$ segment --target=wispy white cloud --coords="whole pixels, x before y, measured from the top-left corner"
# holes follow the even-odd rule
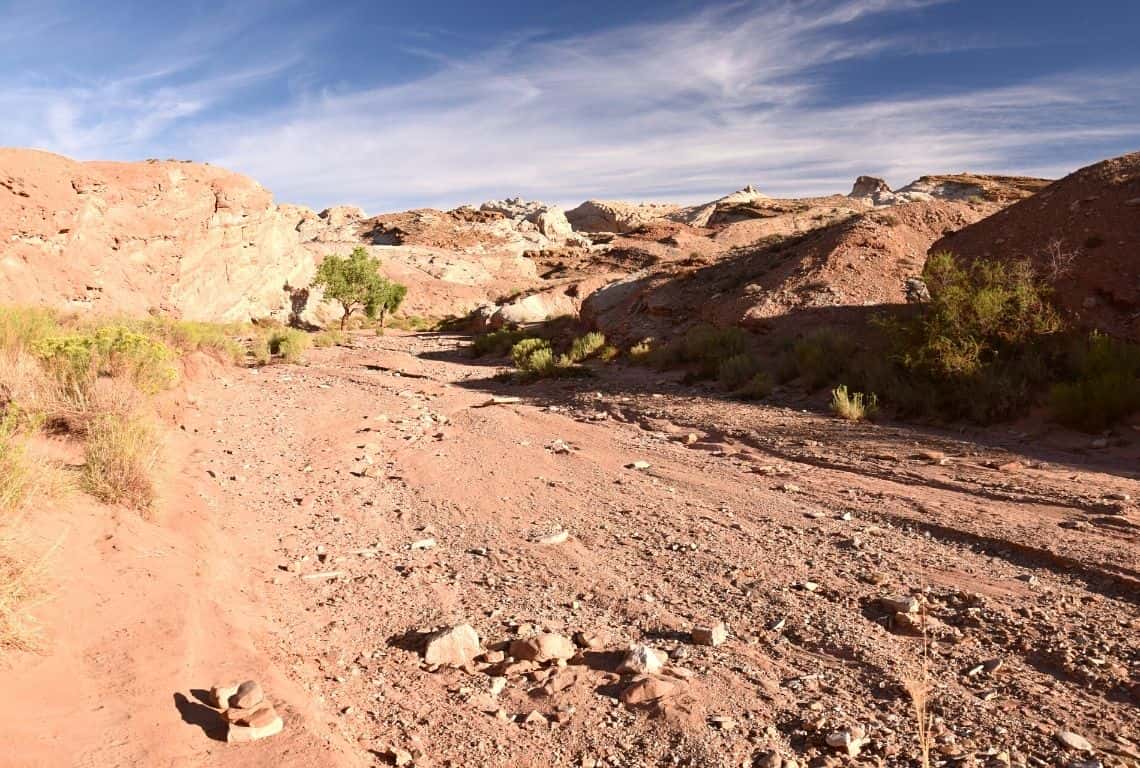
[[[249,173],[284,199],[318,206],[351,201],[373,211],[418,205],[449,205],[517,194],[565,202],[600,196],[695,200],[751,182],[778,195],[839,191],[858,173],[878,173],[899,184],[922,173],[965,169],[1056,173],[1088,160],[1080,147],[1140,141],[1140,80],[1133,71],[1110,79],[1090,73],[939,95],[911,94],[839,103],[834,98],[835,68],[873,56],[907,54],[916,40],[868,33],[875,16],[910,12],[932,3],[918,0],[775,0],[718,7],[686,16],[569,37],[525,36],[465,58],[434,53],[417,40],[419,55],[434,56],[432,72],[400,85],[330,90],[294,69],[299,58],[225,77],[197,67],[171,74],[155,61],[118,80],[79,87],[4,88],[0,80],[0,111],[36,117],[0,128],[0,142],[38,145],[85,157],[173,155],[203,159]],[[259,112],[222,110],[252,84],[288,74],[295,87],[287,102]]]

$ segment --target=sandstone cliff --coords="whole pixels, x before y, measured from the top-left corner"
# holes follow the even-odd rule
[[[268,191],[244,176],[207,165],[174,161],[149,161],[141,163],[80,162],[36,150],[0,149],[0,302],[42,305],[85,311],[136,314],[157,311],[189,319],[234,320],[289,314],[289,287],[306,286],[315,269],[315,258],[299,243],[296,209],[277,207]]]

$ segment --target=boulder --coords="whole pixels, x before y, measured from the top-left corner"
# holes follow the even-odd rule
[[[510,655],[520,660],[527,660],[539,662],[546,662],[571,659],[576,653],[576,648],[570,639],[561,635],[553,633],[544,633],[532,637],[513,641],[510,646]]]
[[[439,666],[463,667],[472,663],[483,651],[479,637],[475,629],[467,623],[441,629],[429,635],[425,643],[424,660],[428,665]]]

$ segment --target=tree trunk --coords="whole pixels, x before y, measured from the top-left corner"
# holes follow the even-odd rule
[[[344,305],[344,309],[342,317],[340,321],[340,329],[344,331],[348,318],[352,311],[352,307],[349,305]]]

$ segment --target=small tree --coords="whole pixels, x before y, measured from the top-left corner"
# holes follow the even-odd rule
[[[318,269],[313,285],[324,289],[325,297],[339,302],[344,310],[339,327],[344,328],[350,315],[357,309],[363,309],[369,319],[393,310],[402,301],[407,288],[389,281],[379,273],[380,262],[369,255],[364,247],[356,247],[348,257],[333,254],[326,257]]]
[[[365,310],[369,317],[379,317],[381,328],[384,327],[386,315],[396,311],[406,296],[407,287],[401,284],[386,280],[385,284],[376,297],[376,304],[372,306],[366,306]]]

